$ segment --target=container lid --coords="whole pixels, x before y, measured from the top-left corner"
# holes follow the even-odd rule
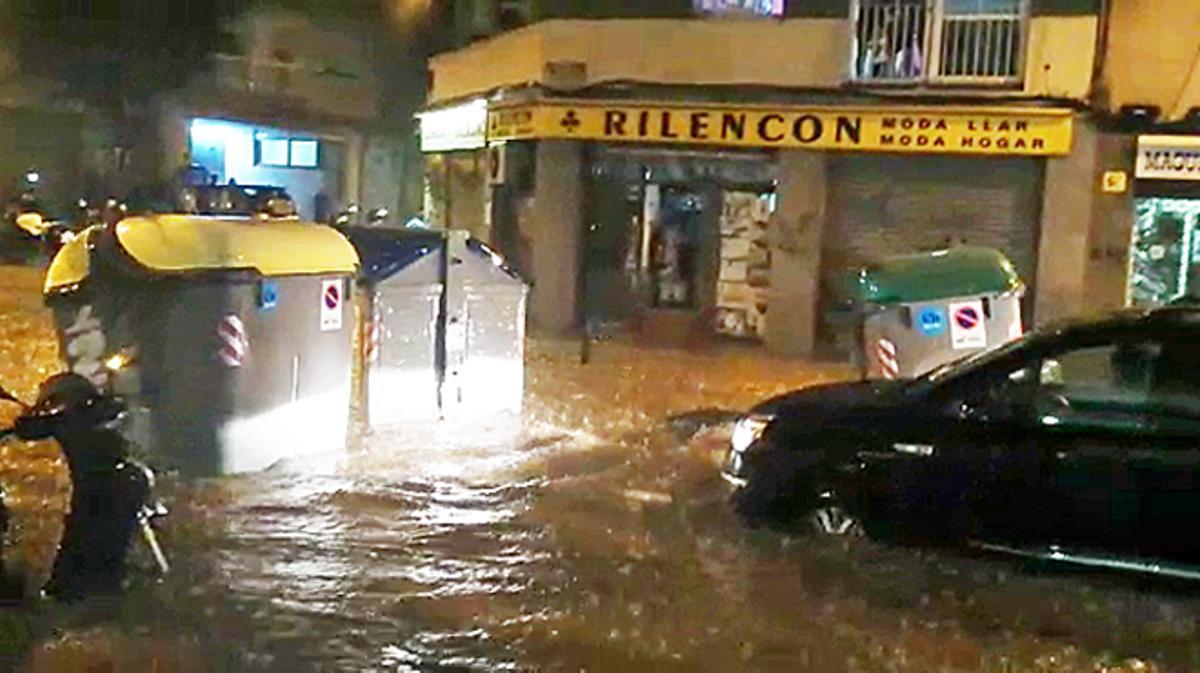
[[[353,246],[337,231],[327,226],[290,220],[265,220],[254,218],[220,218],[177,214],[126,218],[110,230],[100,227],[91,228],[64,246],[49,266],[44,289],[46,293],[66,291],[83,281],[90,272],[90,256],[101,236],[111,236],[128,261],[151,273],[170,275],[223,270],[253,270],[265,276],[321,274],[354,274],[360,262]]]
[[[363,227],[347,227],[340,229],[356,249],[362,262],[361,269],[362,279],[370,283],[377,283],[390,278],[429,254],[442,250],[445,244],[445,232],[429,230],[405,229],[387,229]]]
[[[987,294],[998,294],[1022,291],[1023,285],[1012,263],[1000,252],[989,247],[962,246],[933,252],[893,257],[857,270],[838,293],[852,303],[884,305]]]

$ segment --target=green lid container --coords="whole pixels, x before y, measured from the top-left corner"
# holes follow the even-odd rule
[[[1012,263],[1000,252],[992,248],[969,246],[962,246],[945,250],[887,258],[878,263],[865,266],[845,276],[833,291],[836,299],[842,304],[883,306],[980,295],[1015,293],[1023,292],[1023,285]]]

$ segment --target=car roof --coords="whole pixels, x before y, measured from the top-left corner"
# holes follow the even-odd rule
[[[1200,337],[1200,306],[1172,306],[1159,308],[1119,310],[1098,318],[1069,320],[1057,323],[1051,323],[1028,332],[1022,338],[933,370],[917,379],[937,383],[954,378],[1031,348],[1037,350],[1045,348],[1106,338],[1116,335],[1132,335],[1140,337],[1152,337],[1163,334],[1194,331]]]

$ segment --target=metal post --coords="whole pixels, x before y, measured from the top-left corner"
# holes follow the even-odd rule
[[[442,412],[443,417],[452,417],[465,400],[463,388],[466,383],[466,368],[468,332],[467,298],[462,276],[463,265],[468,252],[467,245],[469,232],[462,230],[447,231],[445,254],[444,323],[444,369],[441,394]]]

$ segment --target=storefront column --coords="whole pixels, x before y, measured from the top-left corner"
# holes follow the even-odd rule
[[[580,251],[583,213],[582,147],[577,141],[555,141],[537,142],[533,198],[526,227],[523,223],[523,233],[529,240],[529,270],[533,284],[529,302],[530,320],[536,327],[564,334],[576,326],[579,302]]]
[[[772,254],[771,278],[766,319],[766,344],[771,351],[790,356],[811,356],[814,352],[819,316],[820,281],[822,240],[826,221],[827,183],[826,157],[823,153],[804,151],[784,151],[779,154],[778,204],[769,228]]]
[[[1047,158],[1046,163],[1040,240],[1039,244],[1036,295],[1025,300],[1034,302],[1034,320],[1039,324],[1079,315],[1084,312],[1089,294],[1086,285],[1090,249],[1089,236],[1099,178],[1097,135],[1093,127],[1081,119],[1076,119],[1072,152],[1068,156]]]
[[[353,203],[358,205],[362,208],[368,208],[363,202],[362,178],[365,161],[365,137],[359,133],[348,133],[344,144],[345,150],[342,180],[343,184],[342,202],[346,205]]]
[[[1124,191],[1105,192],[1101,187],[1093,187],[1097,193],[1092,221],[1090,262],[1085,280],[1087,289],[1087,310],[1091,312],[1111,311],[1125,306],[1128,282],[1130,248],[1134,221],[1134,184],[1136,141],[1134,136],[1114,133],[1103,133],[1097,137],[1099,169],[1102,173],[1106,171],[1123,172],[1127,178]]]

